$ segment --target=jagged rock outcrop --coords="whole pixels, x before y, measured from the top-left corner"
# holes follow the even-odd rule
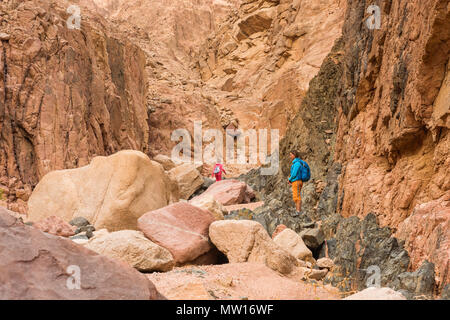
[[[348,274],[348,262],[355,268],[358,255],[346,256],[341,250],[346,237],[335,238],[336,234],[346,229],[349,234],[357,225],[348,226],[349,221],[356,216],[373,225],[367,232],[366,245],[374,246],[380,230],[387,226],[384,237],[404,257],[395,270],[382,263],[390,253],[359,248],[363,259],[377,261],[382,271],[398,275],[409,268],[416,269],[426,258],[435,263],[438,291],[448,282],[448,263],[439,258],[437,253],[448,251],[448,222],[450,217],[445,210],[449,192],[448,178],[450,169],[449,152],[448,116],[450,112],[448,81],[450,42],[450,8],[447,0],[438,0],[416,3],[405,1],[386,1],[381,4],[381,29],[370,30],[366,25],[368,2],[348,0],[342,36],[324,62],[319,73],[311,82],[299,112],[289,125],[280,149],[282,156],[287,156],[290,149],[297,149],[312,167],[312,181],[304,185],[302,207],[313,220],[322,220],[324,232],[341,258],[335,264]],[[290,163],[286,158],[281,163],[281,173],[276,177],[260,178],[260,171],[256,170],[241,178],[261,193],[266,202],[266,209],[260,209],[273,229],[279,222],[299,232],[298,221],[288,215],[293,205],[286,179]],[[395,276],[384,282],[387,286],[394,286]],[[280,218],[271,212],[279,210],[284,211],[284,217]],[[281,200],[281,205],[273,205],[272,199]],[[421,236],[413,240],[413,233]],[[326,119],[320,119],[321,115],[327,114]],[[354,283],[363,284],[362,278]]]
[[[171,139],[171,131],[181,128],[188,130],[193,137],[193,120],[201,120],[205,128],[220,128],[220,116],[214,104],[213,95],[208,93],[203,87],[203,83],[198,73],[191,65],[195,63],[197,54],[202,44],[211,32],[216,31],[220,23],[228,13],[238,6],[241,0],[176,0],[136,1],[118,0],[113,3],[107,0],[96,0],[97,6],[105,11],[105,15],[113,24],[117,33],[124,34],[141,48],[145,52],[146,58],[145,66],[148,76],[146,80],[148,91],[146,95],[146,104],[150,113],[149,126],[153,129],[149,131],[150,154],[164,153],[168,155],[175,144]]]
[[[339,211],[346,217],[355,215],[361,217],[371,212],[375,213],[381,226],[390,226],[394,231],[398,230],[417,205],[439,199],[449,193],[450,153],[448,79],[450,44],[450,10],[448,0],[435,0],[413,4],[409,1],[387,2],[380,4],[382,21],[380,30],[369,30],[360,20],[367,8],[362,1],[351,3],[352,10],[348,12],[343,30],[345,58],[346,62],[342,82],[342,94],[346,98],[339,101],[338,129],[336,139],[335,160],[345,164],[339,184]],[[438,259],[432,261],[439,265],[441,285],[448,281],[448,263],[445,267]],[[437,248],[426,247],[427,250],[450,250],[445,236],[434,243]],[[424,237],[432,237],[440,227],[434,223],[434,227],[426,230]],[[418,250],[408,246],[409,253],[416,260],[414,267],[421,263],[417,261]],[[431,209],[423,218],[433,220],[434,213]],[[450,218],[448,214],[442,217],[447,225]],[[404,240],[408,237],[397,232],[396,236]]]

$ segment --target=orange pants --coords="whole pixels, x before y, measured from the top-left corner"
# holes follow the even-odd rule
[[[292,188],[293,200],[294,202],[301,201],[301,191],[303,182],[299,180],[300,181],[296,181],[292,182]]]

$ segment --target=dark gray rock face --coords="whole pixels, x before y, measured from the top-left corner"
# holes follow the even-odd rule
[[[405,272],[400,274],[397,278],[393,285],[394,289],[395,289],[401,292],[409,299],[431,299],[434,292],[435,286],[435,267],[433,263],[426,261],[424,261],[419,269],[413,272]]]
[[[450,300],[450,284],[448,284],[443,288],[440,298],[440,300]]]
[[[325,240],[325,242],[322,246],[320,250],[318,255],[318,259],[322,258],[327,257],[327,254],[326,254],[328,251],[328,256],[330,259],[334,259],[336,256],[336,250],[337,242],[335,238],[330,238],[332,239]]]
[[[380,282],[381,286],[393,287],[397,278],[401,273],[406,272],[410,261],[408,254],[401,243],[395,238],[391,236],[391,230],[388,228],[380,228],[377,223],[375,215],[370,214],[362,221],[355,217],[344,219],[338,224],[336,236],[335,270],[327,276],[326,281],[340,288],[345,291],[349,291],[354,289],[361,290],[366,289],[369,278],[373,279],[374,273],[366,271],[379,269],[380,273]]]
[[[253,211],[247,208],[243,209],[232,211],[227,215],[225,217],[226,220],[251,220],[259,222],[266,230],[268,229],[266,223],[266,221],[262,215],[257,214]]]
[[[83,217],[77,217],[73,219],[68,223],[74,226],[80,227],[84,227],[90,225],[90,222],[86,219]]]

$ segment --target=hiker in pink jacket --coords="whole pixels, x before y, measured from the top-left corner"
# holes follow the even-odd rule
[[[221,181],[222,179],[222,171],[225,175],[226,173],[226,171],[224,169],[222,164],[218,163],[215,164],[213,171],[212,176],[216,178],[216,181]]]

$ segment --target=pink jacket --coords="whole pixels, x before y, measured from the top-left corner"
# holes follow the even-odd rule
[[[213,169],[212,174],[213,178],[215,176],[217,178],[221,178],[222,174],[222,172],[226,174],[226,171],[224,169],[222,164],[216,164]],[[214,171],[214,170],[218,165],[220,169],[219,173],[215,174]]]

